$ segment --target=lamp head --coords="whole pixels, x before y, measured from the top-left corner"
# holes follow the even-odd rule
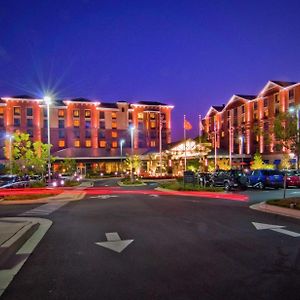
[[[121,138],[120,143],[122,146],[125,142],[125,140],[123,139],[122,140]]]
[[[50,96],[44,96],[44,99],[45,103],[50,105],[51,104],[51,100],[52,100]]]

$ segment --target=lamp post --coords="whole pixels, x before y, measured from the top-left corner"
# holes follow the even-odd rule
[[[296,116],[297,130],[297,148],[296,146],[297,151],[296,160],[296,166],[298,171],[299,167],[299,155],[298,150],[300,138],[299,125],[299,107],[297,106],[295,107],[291,107],[287,110],[291,113],[292,113],[296,112]]]
[[[126,140],[122,139],[120,141],[120,152],[121,160],[120,158],[121,164],[121,173],[123,171],[122,164],[123,149],[123,145],[125,141]]]
[[[243,154],[244,150],[243,147],[244,149],[244,136],[242,135],[240,136],[241,148],[241,161],[242,167],[243,169],[243,165],[244,161],[243,162],[244,152]]]
[[[135,127],[133,126],[134,125],[130,126],[131,142],[131,182],[135,181],[134,180],[133,167],[133,160],[134,146],[133,144],[134,140],[134,135],[133,137]]]
[[[45,95],[44,100],[47,106],[47,127],[48,145],[48,181],[50,181],[51,177],[51,160],[50,143],[50,111],[51,97]]]
[[[13,136],[11,134],[7,134],[6,136],[9,140],[9,159],[10,171],[10,175],[12,175],[12,142]]]
[[[162,121],[161,112],[159,112],[159,148],[160,170],[160,176],[162,176]]]

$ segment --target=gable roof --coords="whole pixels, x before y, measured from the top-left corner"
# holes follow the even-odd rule
[[[256,98],[258,96],[254,95],[247,95],[239,94],[235,94],[236,96],[247,100],[252,100]]]
[[[275,84],[280,86],[283,87],[287,87],[298,83],[296,82],[284,81],[270,80],[271,82],[275,83]]]
[[[136,103],[131,104],[133,105],[136,104],[150,106],[167,106],[169,105],[160,102],[152,101],[140,101]]]

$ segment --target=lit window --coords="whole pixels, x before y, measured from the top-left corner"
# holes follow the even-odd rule
[[[31,108],[27,108],[26,111],[27,116],[33,116],[33,108],[29,107]]]
[[[112,124],[112,129],[116,129],[117,127],[117,122],[113,121]]]
[[[150,113],[150,119],[155,119],[155,113]]]
[[[222,131],[221,136],[224,137],[225,135],[224,131]]]
[[[138,118],[139,120],[143,120],[143,113],[141,112],[139,113],[138,114]]]
[[[150,123],[150,127],[153,129],[156,128],[156,121],[151,121]]]
[[[73,110],[73,117],[79,117],[79,110]]]
[[[156,144],[155,140],[151,140],[150,145],[151,147],[155,147],[156,145]]]
[[[114,141],[112,143],[112,148],[117,148],[117,143],[118,142]]]
[[[75,140],[74,143],[74,147],[80,147],[80,141],[79,140]]]
[[[80,123],[81,122],[77,119],[73,120],[73,126],[75,127],[79,127]]]
[[[85,118],[91,118],[91,110],[85,110]]]
[[[118,136],[116,131],[113,131],[112,134],[112,138],[117,138],[117,136]]]
[[[91,143],[92,145],[91,140],[86,140],[85,142],[85,146],[89,148],[90,146],[91,148]]]
[[[60,118],[65,116],[65,110],[61,109],[59,109],[58,112],[58,117],[60,117]]]
[[[4,114],[4,108],[2,107],[0,107],[0,115],[3,116]]]
[[[102,140],[99,142],[100,149],[101,148],[107,147],[106,146],[106,141]]]
[[[116,112],[112,112],[112,119],[116,119],[117,117],[117,116]]]
[[[59,148],[65,147],[65,141],[63,140],[59,140],[58,146],[61,147]]]
[[[20,115],[21,114],[21,110],[20,107],[14,107],[14,115]]]

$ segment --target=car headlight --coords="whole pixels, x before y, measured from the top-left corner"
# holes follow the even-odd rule
[[[62,185],[64,185],[65,181],[63,180],[61,180],[60,183]]]
[[[55,188],[57,186],[57,182],[53,182],[52,184]]]

